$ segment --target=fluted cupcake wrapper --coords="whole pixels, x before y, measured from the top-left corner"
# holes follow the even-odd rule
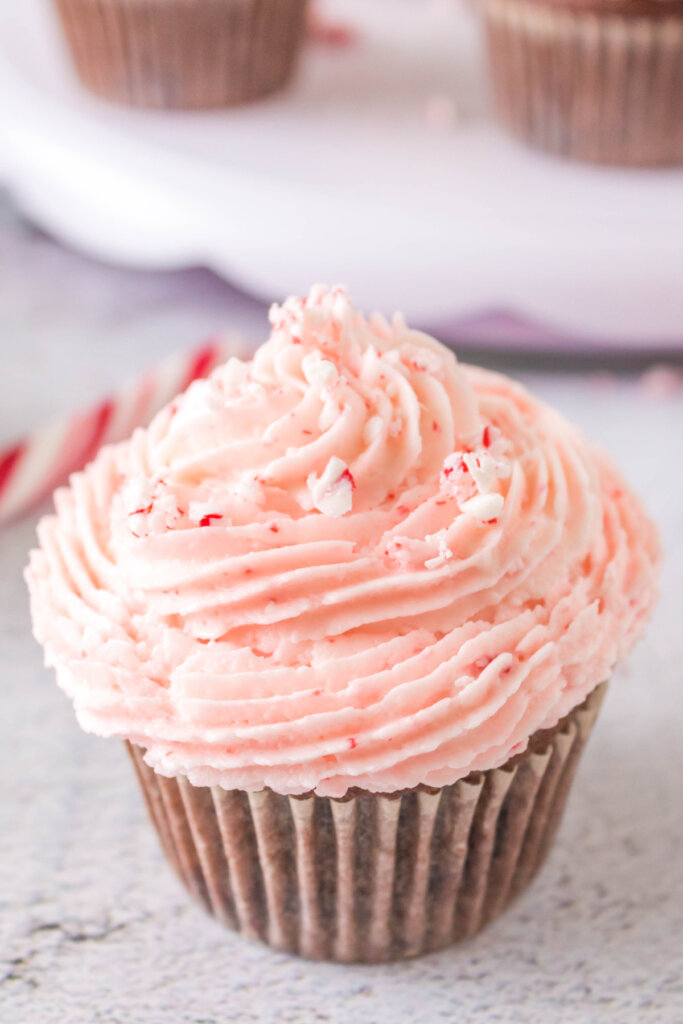
[[[610,13],[571,9],[535,0],[478,0],[485,22],[495,104],[500,119],[511,132],[536,147],[562,155],[596,163],[644,166],[683,163],[683,14],[679,8],[667,15],[665,3],[653,4],[651,15]]]
[[[437,949],[472,935],[497,916],[535,875],[551,845],[562,814],[575,768],[598,712],[607,684],[601,685],[554,730],[534,735],[527,751],[500,768],[474,774],[443,789],[418,788],[387,796],[358,792],[341,799],[281,796],[268,790],[252,793],[191,785],[186,778],[163,778],[144,763],[142,748],[128,744],[151,816],[167,856],[190,893],[212,914],[231,928],[279,949],[314,959],[373,962],[400,959]]]
[[[304,34],[307,0],[55,0],[77,73],[85,86],[94,93],[121,104],[151,108],[198,109],[236,105],[271,93],[284,86],[292,74]]]

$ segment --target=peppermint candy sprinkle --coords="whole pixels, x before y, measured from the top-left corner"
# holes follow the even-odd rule
[[[488,494],[479,494],[463,502],[460,506],[462,512],[472,516],[484,522],[489,522],[497,518],[503,510],[504,504],[504,499],[502,495],[497,493],[492,493]]]
[[[336,456],[332,456],[320,478],[313,474],[308,477],[307,484],[312,496],[314,507],[325,515],[337,518],[341,517],[352,510],[352,498],[355,482],[351,473],[345,462]]]
[[[316,350],[308,353],[302,360],[301,366],[305,378],[308,383],[314,387],[322,391],[323,389],[336,381],[338,377],[338,372],[334,363],[323,358],[320,352]]]
[[[216,503],[208,502],[191,501],[189,504],[188,513],[189,519],[200,526],[204,527],[216,524],[222,521],[224,525],[230,525],[230,522],[225,520],[224,514],[221,508]]]

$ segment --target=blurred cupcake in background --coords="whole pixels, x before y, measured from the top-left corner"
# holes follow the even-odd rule
[[[485,21],[495,103],[500,118],[510,131],[530,144],[560,155],[603,164],[654,166],[683,163],[683,0],[479,0]]]
[[[89,91],[118,103],[140,107],[182,109],[220,108],[240,104],[271,94],[283,87],[292,76],[304,34],[307,0],[55,0],[78,76]]]

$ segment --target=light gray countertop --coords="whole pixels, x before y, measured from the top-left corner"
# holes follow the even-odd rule
[[[680,451],[683,434],[683,393],[654,396],[636,379],[527,371],[517,374],[614,453],[660,524],[666,553],[662,599],[647,638],[616,675],[579,775],[555,850],[538,880],[509,913],[472,942],[410,963],[364,968],[314,964],[272,953],[228,933],[192,905],[162,859],[122,745],[82,734],[31,637],[22,571],[34,533],[35,519],[0,530],[0,695],[2,799],[0,803],[0,1021],[4,1024],[216,1024],[258,1021],[347,1024],[470,1022],[677,1024],[683,1020],[683,627],[683,492]],[[201,272],[142,276],[89,263],[15,224],[0,206],[0,349],[2,356],[0,443],[54,413],[81,405],[163,354],[226,325],[264,336],[264,309]]]

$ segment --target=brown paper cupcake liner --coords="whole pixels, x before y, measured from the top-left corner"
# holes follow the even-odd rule
[[[438,790],[421,787],[386,796],[357,791],[342,799],[280,796],[269,790],[254,793],[191,785],[185,778],[163,778],[143,762],[143,748],[128,744],[149,811],[166,854],[190,893],[214,916],[233,929],[276,948],[314,959],[365,962],[395,960],[435,950],[472,935],[498,915],[535,875],[553,842],[578,760],[596,717],[607,686],[603,684],[553,730],[535,734],[527,751],[500,768],[478,773]]]
[[[564,156],[604,164],[635,165],[668,165],[683,163],[683,6],[676,0],[616,6],[618,13],[599,13],[595,9],[525,0],[479,0],[484,16],[495,103],[500,120],[514,134],[533,146]]]
[[[283,87],[292,75],[304,33],[307,0],[55,0],[74,64],[82,83],[93,93],[122,104],[151,108],[194,109],[231,106],[265,96]]]

